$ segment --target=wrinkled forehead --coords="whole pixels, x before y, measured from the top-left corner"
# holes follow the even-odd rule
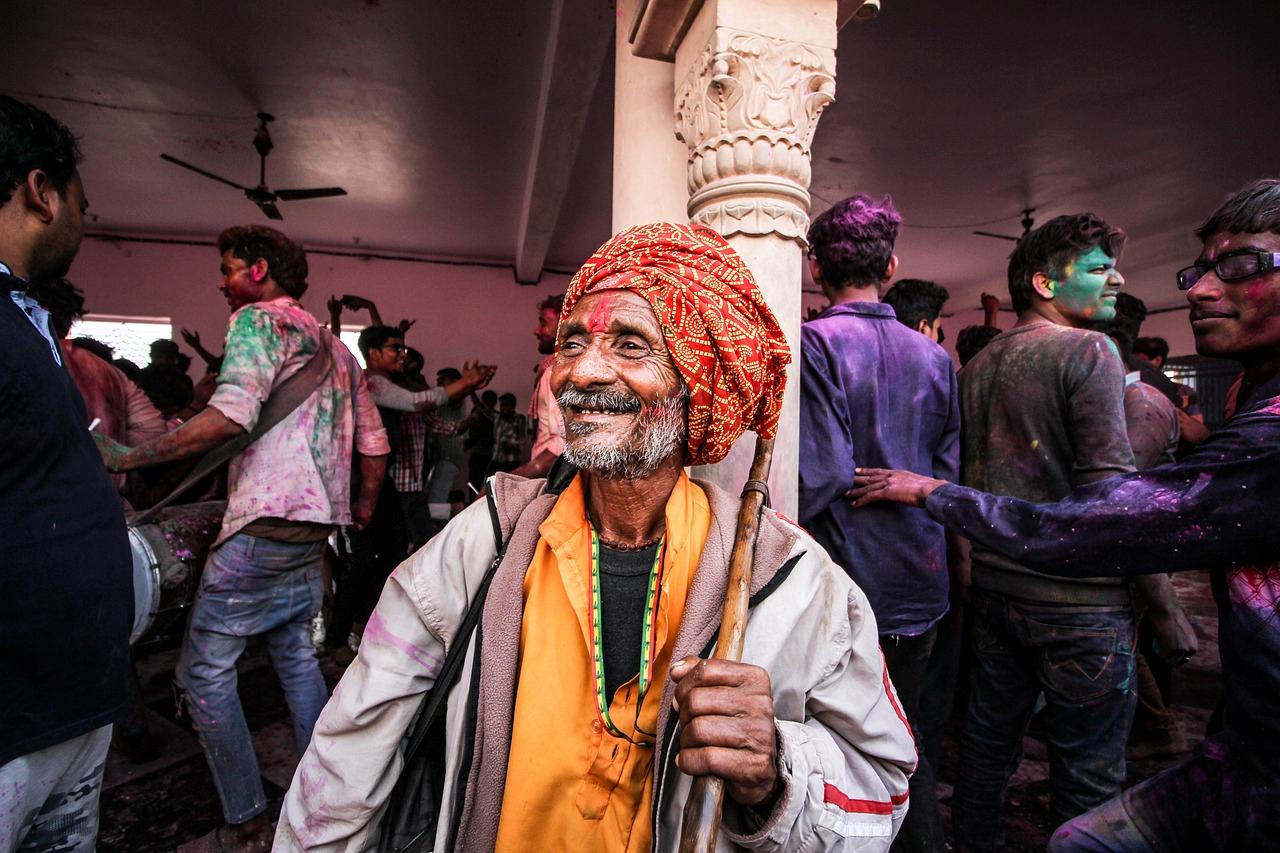
[[[628,331],[641,333],[656,340],[661,340],[661,324],[650,303],[643,297],[628,289],[605,287],[585,295],[577,302],[561,323],[559,336],[562,340],[566,335],[585,333],[593,335]]]

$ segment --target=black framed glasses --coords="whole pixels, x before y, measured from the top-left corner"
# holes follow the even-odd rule
[[[1222,282],[1239,281],[1280,267],[1280,253],[1262,251],[1254,249],[1243,249],[1220,256],[1213,262],[1199,262],[1178,271],[1176,275],[1179,290],[1185,291],[1191,289],[1211,268]]]
[[[381,347],[379,349],[390,350],[398,354],[407,353],[408,349],[406,345],[402,344],[388,344]]]

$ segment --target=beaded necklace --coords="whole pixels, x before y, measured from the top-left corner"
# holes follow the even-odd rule
[[[595,683],[595,699],[597,715],[603,725],[612,735],[638,745],[653,745],[649,742],[633,739],[622,732],[613,722],[609,713],[611,698],[607,695],[603,659],[601,587],[600,572],[600,541],[594,527],[588,523],[591,534],[592,558],[591,589],[592,603],[591,626]],[[634,731],[652,738],[656,735],[639,727],[639,714],[645,697],[652,682],[655,646],[656,607],[664,569],[666,544],[664,535],[658,544],[657,552],[649,574],[641,641],[638,691]]]

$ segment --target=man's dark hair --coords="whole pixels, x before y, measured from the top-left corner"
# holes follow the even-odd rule
[[[496,392],[491,389],[486,389],[480,396],[482,402],[491,407],[497,402],[498,398],[497,392]]]
[[[442,380],[447,384],[458,381],[462,378],[462,374],[457,368],[447,367],[437,371],[437,380]]]
[[[972,325],[962,329],[957,337],[955,346],[962,368],[1002,331],[998,328],[993,326],[979,325]]]
[[[1139,337],[1133,344],[1132,351],[1153,360],[1157,358],[1167,361],[1170,351],[1169,343],[1161,337]]]
[[[370,326],[363,329],[358,335],[357,346],[365,360],[367,361],[372,350],[382,348],[389,340],[396,339],[403,340],[404,334],[398,327],[383,326]]]
[[[947,289],[933,282],[919,279],[903,279],[896,282],[881,300],[892,307],[899,322],[914,330],[922,320],[930,324],[937,321],[949,296]]]
[[[139,383],[141,376],[141,368],[133,361],[121,357],[112,359],[112,364],[123,372],[132,382]]]
[[[500,405],[502,404],[509,403],[514,406],[517,398],[513,393],[507,392],[499,396],[498,400]]]
[[[1224,202],[1196,231],[1196,235],[1202,242],[1218,232],[1241,233],[1260,233],[1269,232],[1280,233],[1280,179],[1259,179],[1228,197]]]
[[[412,347],[406,347],[406,354],[405,369],[407,373],[416,373],[421,371],[425,366],[425,358],[420,351]]]
[[[79,337],[70,341],[73,347],[87,351],[102,359],[108,363],[112,363],[114,358],[114,350],[107,344],[96,339],[88,337]]]
[[[257,225],[229,227],[218,236],[218,248],[220,253],[232,252],[233,256],[252,266],[260,257],[267,262],[270,277],[291,297],[300,298],[307,289],[308,265],[303,247],[275,229]]]
[[[1122,291],[1116,294],[1115,313],[1115,321],[1123,323],[1135,340],[1139,335],[1140,329],[1148,314],[1147,307],[1142,299],[1127,292]]]
[[[1035,292],[1032,282],[1035,273],[1043,273],[1057,279],[1072,260],[1099,245],[1111,258],[1118,258],[1123,250],[1127,237],[1123,231],[1110,225],[1090,212],[1056,217],[1022,237],[1009,258],[1008,277],[1009,291],[1015,313],[1022,313],[1034,304]]]
[[[153,357],[158,353],[165,353],[177,356],[180,351],[177,343],[170,339],[157,339],[150,344],[150,352]]]
[[[86,313],[83,292],[69,281],[63,278],[33,282],[28,288],[28,295],[48,311],[54,331],[58,338],[66,338],[74,322]]]
[[[1097,326],[1097,330],[1106,334],[1113,340],[1119,352],[1122,364],[1126,366],[1124,370],[1128,370],[1127,365],[1133,354],[1135,341],[1130,330],[1123,321],[1114,320]]]
[[[12,198],[15,189],[26,181],[28,175],[35,170],[43,170],[59,193],[63,193],[82,156],[75,137],[68,128],[38,108],[8,96],[0,96],[0,205],[7,204]]]
[[[563,306],[564,294],[554,294],[546,297],[540,301],[537,307],[539,312],[550,311],[560,314]]]
[[[878,202],[863,194],[857,194],[834,205],[814,220],[807,233],[811,256],[817,261],[824,281],[828,286],[839,289],[877,284],[883,279],[891,259],[902,218],[894,207],[890,196],[886,195]]]

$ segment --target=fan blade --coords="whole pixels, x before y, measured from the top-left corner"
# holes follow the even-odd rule
[[[163,153],[159,155],[162,159],[184,168],[211,179],[243,191],[247,191],[246,187],[171,156]]]
[[[347,195],[345,189],[338,187],[325,187],[327,188],[293,189],[274,190],[276,197],[280,200],[288,201],[340,196]]]
[[[284,218],[273,200],[263,199],[253,199],[254,202],[269,219],[282,221]]]
[[[1010,241],[1017,242],[1021,239],[1018,237],[1000,234],[984,231],[973,231],[972,233],[975,235]]]

